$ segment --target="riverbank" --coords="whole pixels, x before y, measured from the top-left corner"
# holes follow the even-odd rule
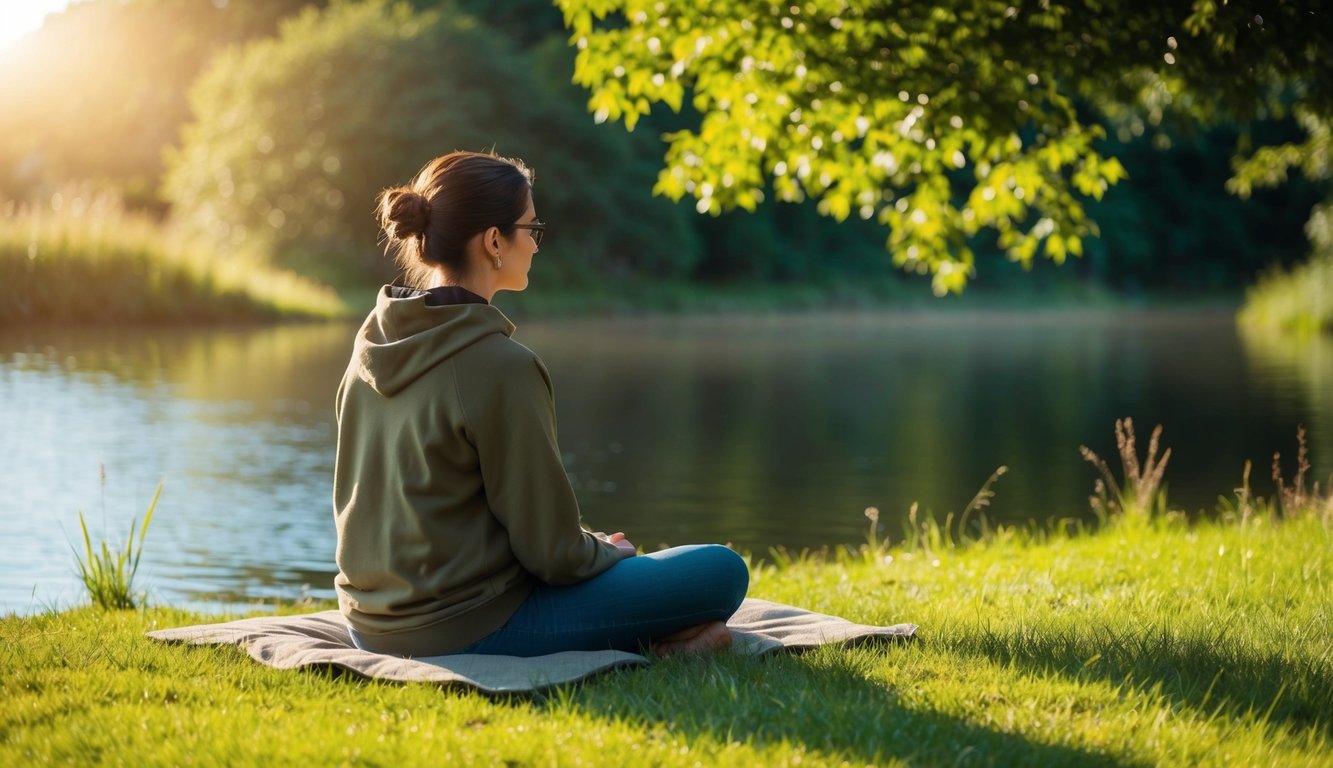
[[[1096,534],[1036,534],[1017,528],[961,548],[938,536],[820,558],[785,558],[753,570],[751,594],[875,624],[919,622],[921,641],[904,648],[823,649],[800,656],[668,660],[644,669],[616,672],[538,699],[495,700],[425,685],[386,685],[326,672],[281,672],[257,665],[237,649],[160,646],[143,636],[150,629],[210,619],[163,607],[140,612],[75,611],[0,620],[0,680],[8,701],[0,714],[0,763],[341,763],[759,765],[915,764],[984,765],[1330,765],[1333,693],[1333,527],[1327,510],[1279,523],[1267,517],[1187,525],[1179,519],[1116,521]],[[282,606],[282,612],[303,612],[327,605]]]
[[[1333,333],[1333,204],[1322,204],[1312,210],[1305,232],[1311,241],[1311,252],[1306,260],[1286,270],[1275,268],[1263,275],[1247,290],[1245,302],[1237,317],[1241,325],[1256,332],[1298,337]]]
[[[330,284],[277,267],[262,250],[246,251],[243,242],[231,250],[185,237],[164,222],[122,208],[116,200],[74,188],[55,196],[52,208],[20,208],[11,203],[0,209],[0,325],[170,325],[364,317],[374,303],[378,285],[343,275],[343,283]],[[930,293],[928,278],[904,274],[888,265],[887,255],[883,273],[791,282],[726,281],[711,283],[623,275],[584,285],[553,284],[540,263],[535,266],[529,292],[499,295],[496,304],[516,319],[664,315],[704,315],[769,314],[814,311],[870,311],[951,312],[1065,309],[1221,308],[1233,312],[1240,298],[1229,295],[1124,295],[1051,269],[1039,275],[1001,275],[997,283],[979,279],[964,295],[937,298]]]
[[[28,259],[26,243],[6,239],[0,230],[0,325],[118,325],[133,326],[361,319],[373,308],[380,285],[338,288],[267,266],[262,259],[212,262],[197,252],[184,256],[169,255],[161,246],[116,242],[77,252],[63,241],[41,249],[41,259]],[[520,294],[500,293],[494,303],[514,320],[665,316],[721,317],[824,312],[905,312],[917,314],[962,315],[984,312],[1144,311],[1213,311],[1234,313],[1240,300],[1232,295],[1150,295],[1127,297],[1096,286],[1072,283],[1062,288],[975,288],[962,296],[934,297],[925,284],[897,274],[852,282],[755,284],[667,282],[644,278],[621,279],[591,286],[543,286],[536,274],[531,289]]]
[[[1240,303],[1239,296],[1228,294],[1152,294],[1125,296],[1101,287],[1073,282],[1061,286],[1003,287],[974,286],[960,296],[937,297],[929,292],[928,280],[897,274],[846,282],[813,283],[717,283],[667,282],[644,278],[625,279],[579,288],[543,286],[540,274],[534,273],[530,289],[520,293],[497,293],[494,302],[514,320],[638,317],[697,317],[716,318],[824,313],[909,313],[915,315],[964,316],[984,313],[1151,312],[1221,312],[1233,315]],[[359,318],[373,306],[376,287],[342,292],[343,299]]]
[[[1265,275],[1248,291],[1246,301],[1238,315],[1241,325],[1258,331],[1298,337],[1333,333],[1333,249],[1313,256],[1308,262],[1294,266],[1290,271],[1274,270]]]
[[[222,253],[219,249],[186,239],[146,215],[123,210],[116,201],[74,191],[55,196],[62,201],[54,210],[15,209],[12,203],[0,213],[0,326],[32,324],[176,324],[343,317],[349,310],[334,290],[293,273],[269,266],[261,258],[241,252]]]

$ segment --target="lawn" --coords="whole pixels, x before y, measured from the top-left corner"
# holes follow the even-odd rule
[[[0,620],[0,763],[241,764],[502,765],[1333,765],[1333,516],[1325,509],[1283,521],[1272,515],[1189,524],[1179,516],[1119,516],[1094,533],[1010,530],[954,547],[945,535],[802,558],[784,558],[753,568],[751,594],[869,623],[918,622],[920,641],[904,646],[817,650],[801,655],[672,659],[609,674],[537,697],[493,699],[432,685],[375,683],[332,671],[280,672],[255,664],[240,649],[162,645],[143,637],[147,630],[214,619],[162,607],[136,611],[77,610]],[[287,613],[328,607],[282,606]]]

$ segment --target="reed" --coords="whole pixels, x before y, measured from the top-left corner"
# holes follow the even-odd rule
[[[168,225],[142,213],[127,211],[116,198],[76,186],[52,196],[50,204],[40,206],[8,202],[0,206],[0,323],[27,322],[107,322],[220,321],[288,317],[332,317],[346,315],[347,309],[332,289],[267,264],[261,254],[241,252],[224,253],[204,242],[185,238]]]
[[[93,603],[106,610],[126,610],[141,607],[144,602],[143,596],[135,591],[135,581],[143,551],[146,535],[163,488],[163,483],[159,483],[143,519],[142,529],[138,527],[137,519],[132,520],[123,549],[111,547],[104,538],[95,549],[93,544],[83,512],[78,513],[84,548],[84,556],[75,553],[80,579]],[[106,479],[105,468],[100,468],[103,493],[103,506]]]

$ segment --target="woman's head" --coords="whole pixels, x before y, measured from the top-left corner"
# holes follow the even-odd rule
[[[385,190],[378,197],[378,219],[387,239],[386,246],[392,247],[409,283],[424,287],[439,269],[452,281],[465,279],[477,258],[471,243],[481,235],[512,237],[518,229],[514,226],[530,212],[533,172],[520,161],[483,153],[458,151],[436,158],[426,165],[409,185]],[[482,243],[481,256],[487,256],[486,247],[496,243]]]

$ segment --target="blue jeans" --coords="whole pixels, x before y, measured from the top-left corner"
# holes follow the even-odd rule
[[[518,656],[534,656],[572,650],[598,650],[613,649],[634,652],[651,641],[706,622],[724,621],[734,613],[746,595],[750,575],[742,557],[722,545],[688,545],[628,558],[588,581],[566,586],[538,585],[502,627],[481,640],[456,652]]]

